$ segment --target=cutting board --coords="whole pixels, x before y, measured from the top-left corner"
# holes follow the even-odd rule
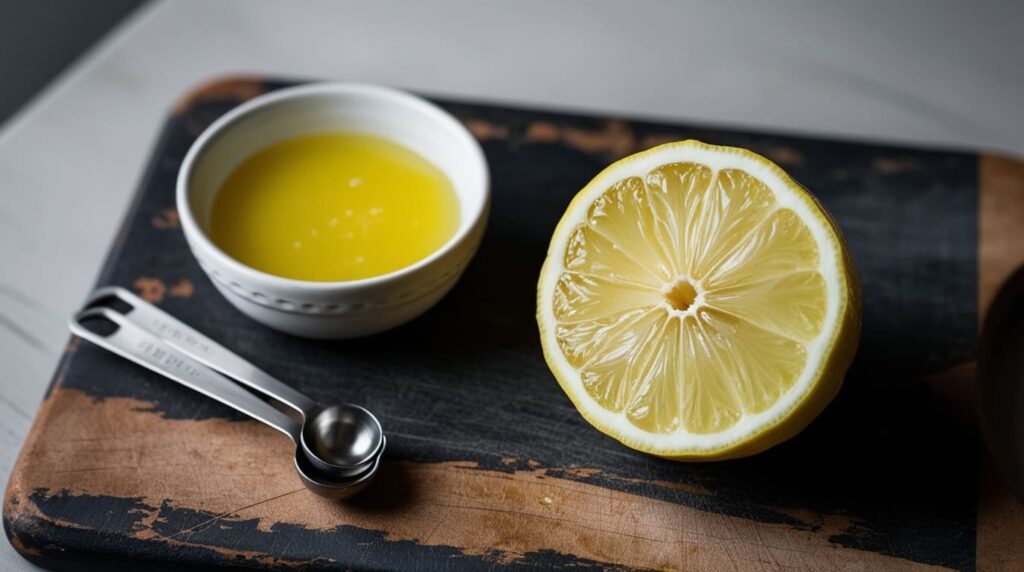
[[[390,441],[378,480],[365,495],[348,503],[330,502],[307,493],[292,470],[290,444],[275,432],[89,344],[70,340],[8,484],[2,515],[8,538],[22,555],[45,566],[130,563],[131,569],[223,566],[348,569],[478,569],[492,566],[722,570],[794,567],[812,569],[1018,568],[1024,565],[1024,513],[991,470],[975,426],[972,355],[980,318],[998,285],[1024,258],[1024,165],[994,156],[845,142],[440,100],[482,142],[493,177],[493,212],[481,250],[456,288],[430,313],[392,332],[353,341],[308,341],[273,332],[248,320],[222,300],[187,250],[174,206],[175,175],[190,143],[212,121],[235,104],[288,83],[236,76],[204,85],[181,99],[171,115],[97,283],[126,286],[322,402],[352,400],[378,413]],[[543,362],[534,317],[535,283],[554,224],[576,191],[610,161],[662,142],[687,138],[750,148],[773,159],[822,199],[845,233],[863,281],[864,323],[859,353],[840,394],[819,419],[793,440],[752,458],[716,463],[675,463],[634,452],[591,428],[574,410]]]

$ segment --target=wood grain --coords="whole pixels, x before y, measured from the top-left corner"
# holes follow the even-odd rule
[[[272,535],[277,526],[294,525],[309,531],[334,531],[348,527],[381,532],[386,543],[406,541],[425,546],[446,546],[493,563],[512,564],[532,554],[550,551],[592,561],[645,569],[741,570],[756,568],[911,570],[932,568],[890,556],[857,552],[828,542],[851,525],[849,517],[794,514],[806,524],[800,529],[787,524],[759,525],[745,519],[707,512],[554,476],[562,473],[543,466],[504,472],[484,469],[474,462],[425,463],[389,461],[367,497],[354,504],[339,504],[316,497],[303,488],[288,461],[291,451],[287,441],[259,423],[219,420],[169,420],[151,411],[153,405],[122,397],[97,401],[75,390],[58,390],[44,403],[21,470],[11,481],[6,502],[26,510],[6,509],[41,526],[76,527],[75,514],[48,513],[36,508],[50,496],[131,498],[136,501],[132,538],[203,548],[202,532],[229,522],[252,521],[256,533]],[[182,528],[157,525],[167,507],[212,515]],[[262,564],[289,565],[258,550],[215,549],[225,555]],[[579,474],[593,474],[597,469],[575,468]]]
[[[979,200],[980,204],[979,285],[979,313],[982,317],[991,303],[998,289],[1013,272],[1024,263],[1024,162],[1000,156],[985,155],[980,158],[980,185]]]

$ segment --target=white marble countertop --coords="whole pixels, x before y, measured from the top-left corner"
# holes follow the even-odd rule
[[[87,293],[117,228],[169,106],[186,88],[217,75],[241,72],[376,82],[460,97],[790,132],[1001,151],[1024,156],[1024,50],[1018,37],[1024,3],[917,0],[900,2],[628,2],[600,1],[485,3],[469,0],[286,3],[261,0],[155,2],[127,20],[0,130],[0,362],[6,366],[0,386],[0,483],[4,484],[66,339],[66,318]],[[0,569],[30,568],[6,542],[0,542]]]

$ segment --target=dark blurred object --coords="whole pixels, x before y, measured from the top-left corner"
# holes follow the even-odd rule
[[[1024,267],[1017,270],[1000,289],[985,319],[979,346],[978,361],[978,378],[980,386],[980,416],[984,435],[996,463],[1016,495],[1024,501]]]
[[[143,4],[143,0],[106,0],[87,2],[76,0],[0,0],[0,75],[4,80],[0,85],[0,125],[4,122],[51,80],[67,67],[82,53],[93,45],[108,31],[136,8]]]

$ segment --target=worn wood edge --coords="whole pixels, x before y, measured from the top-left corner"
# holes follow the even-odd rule
[[[568,110],[553,110],[549,108],[534,108],[517,103],[516,108],[536,113],[557,113],[581,118],[600,119],[599,125],[589,129],[558,125],[546,119],[532,120],[519,134],[506,126],[475,117],[458,117],[481,144],[493,140],[507,140],[514,144],[559,144],[610,162],[631,154],[659,145],[687,138],[679,133],[661,133],[640,137],[631,124],[651,122],[650,118],[605,117]],[[173,116],[181,116],[204,101],[233,101],[239,104],[274,89],[315,81],[295,78],[276,78],[269,84],[267,78],[256,74],[234,73],[212,77],[188,90],[173,103],[172,110]],[[757,150],[783,167],[792,168],[804,166],[808,160],[797,149],[783,145],[774,145]],[[465,103],[457,99],[441,97],[444,101],[456,104]],[[501,106],[506,104],[486,101],[481,103]],[[669,129],[687,127],[682,125],[667,125]],[[879,169],[894,168],[880,163]],[[433,95],[420,93],[425,97],[433,99]]]
[[[993,155],[981,155],[979,161],[979,318],[983,317],[993,300],[998,290],[1010,275],[1024,263],[1024,161]]]
[[[11,485],[24,463],[25,452],[33,445],[36,439],[37,429],[45,423],[43,412],[50,396],[61,384],[74,359],[74,355],[81,342],[78,338],[71,336],[57,365],[55,373],[50,382],[13,466],[5,493],[1,518],[6,535],[18,553],[33,562],[38,556],[34,550],[25,550],[23,545],[11,532],[8,514]],[[143,190],[149,187],[151,182],[157,175],[159,162],[150,160],[147,164],[134,193],[122,217],[116,234],[97,275],[96,286],[103,285],[110,274],[124,247],[125,239],[133,221],[137,216],[144,197]],[[263,82],[255,77],[237,75],[217,78],[199,86],[182,97],[180,101],[184,101],[189,97],[198,98],[209,89],[212,94],[220,86],[234,82],[251,83],[262,86]],[[171,138],[173,121],[173,116],[166,120],[156,140],[151,156],[160,156]]]
[[[983,320],[998,290],[1010,275],[1024,263],[1024,162],[1006,157],[982,154],[979,158],[979,276],[978,296],[979,320]],[[981,452],[977,525],[977,548],[976,561],[978,570],[1024,570],[1024,506],[1012,493],[1007,483],[998,473],[986,447]]]
[[[996,155],[978,155],[978,285],[977,300],[979,329],[1001,286],[1024,262],[1024,161]],[[982,443],[979,456],[979,471],[975,567],[980,570],[1024,570],[1024,545],[1019,540],[1024,534],[1024,505],[1015,498],[1006,482],[1000,475],[986,446]],[[976,364],[973,360],[927,378],[929,385],[944,397],[952,408],[973,426],[978,424],[978,398],[976,380]]]
[[[22,467],[26,462],[27,451],[35,448],[39,433],[37,429],[45,423],[47,409],[46,404],[53,392],[59,388],[79,346],[79,339],[72,337],[67,344],[58,363],[55,374],[50,383],[39,407],[13,466],[4,493],[2,508],[0,515],[5,534],[11,544],[20,555],[31,561],[35,561],[41,554],[41,550],[26,545],[22,542],[15,524],[14,515],[18,514],[17,502],[13,495],[13,485]]]
[[[83,526],[42,510],[38,503],[68,495],[133,501],[134,524],[125,540],[174,545],[177,549],[215,551],[227,561],[262,566],[289,566],[297,564],[257,550],[205,544],[199,539],[213,525],[256,519],[254,534],[272,535],[276,526],[289,525],[312,534],[327,531],[376,531],[386,543],[410,543],[427,548],[447,547],[484,565],[522,563],[541,555],[559,555],[571,563],[656,569],[730,569],[756,567],[838,568],[855,563],[874,570],[928,569],[932,567],[891,556],[843,547],[829,539],[855,531],[860,523],[845,515],[819,515],[788,511],[801,525],[756,522],[606,488],[584,481],[595,469],[530,466],[509,472],[483,469],[470,460],[427,463],[387,460],[380,479],[365,498],[349,504],[333,503],[312,495],[301,487],[288,462],[291,452],[288,442],[260,424],[217,419],[195,420],[165,419],[144,402],[126,398],[94,399],[78,391],[58,388],[41,408],[35,434],[25,447],[4,499],[8,532],[26,556],[46,555],[63,531]],[[185,530],[168,531],[167,511],[192,511],[213,516]],[[68,470],[76,471],[76,486],[68,488]],[[60,550],[75,552],[83,547],[64,544]],[[173,478],[167,478],[167,465],[174,465]],[[690,494],[709,495],[708,491],[694,490]]]
[[[25,463],[26,452],[34,447],[38,437],[38,428],[46,422],[46,404],[51,396],[61,385],[65,375],[74,360],[74,355],[81,341],[72,336],[67,343],[59,361],[54,375],[50,382],[13,466],[4,495],[2,518],[3,527],[8,540],[18,553],[29,561],[39,563],[43,555],[40,549],[26,546],[19,535],[16,522],[11,515],[13,510],[12,483],[16,481],[21,468]],[[112,244],[98,274],[98,283],[102,283],[122,251],[126,235],[142,203],[143,194],[139,189],[144,189],[155,175],[158,164],[151,160],[147,165],[136,191],[125,211]],[[154,146],[154,154],[159,153],[170,138],[170,121],[166,121]]]
[[[191,109],[204,100],[215,99],[235,100],[241,102],[253,98],[266,92],[266,81],[264,77],[257,74],[231,73],[211,77],[197,84],[177,98],[171,107],[173,115],[180,115]]]

